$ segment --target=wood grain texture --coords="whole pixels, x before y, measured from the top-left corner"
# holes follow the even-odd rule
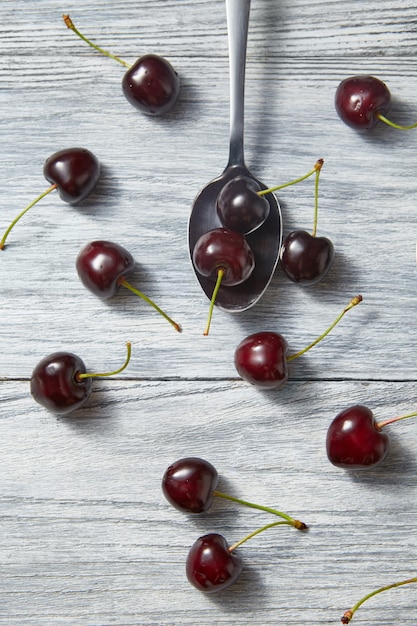
[[[245,148],[247,165],[265,182],[280,184],[307,172],[321,156],[319,233],[333,239],[337,260],[327,278],[313,289],[301,289],[286,280],[279,266],[269,289],[257,306],[237,316],[215,310],[210,337],[202,337],[208,305],[191,270],[187,246],[187,223],[193,199],[203,185],[222,172],[228,157],[229,109],[227,33],[223,0],[72,0],[69,6],[55,0],[7,0],[0,2],[0,231],[47,186],[41,170],[51,152],[75,144],[91,149],[102,162],[102,176],[95,192],[81,207],[69,207],[54,193],[27,214],[10,234],[7,249],[0,253],[0,496],[1,502],[0,623],[10,625],[121,625],[242,624],[331,625],[363,594],[386,583],[416,575],[416,424],[412,419],[391,427],[393,445],[389,458],[372,472],[348,474],[337,470],[326,461],[324,441],[329,422],[342,408],[358,402],[368,405],[380,420],[411,411],[416,407],[416,189],[417,131],[405,133],[378,126],[370,136],[359,136],[341,123],[334,110],[334,92],[342,77],[366,72],[384,79],[393,93],[392,118],[410,124],[417,117],[416,7],[409,1],[252,1],[246,77]],[[305,535],[284,527],[263,534],[241,548],[245,569],[237,584],[218,597],[207,597],[190,587],[183,572],[187,549],[199,534],[215,529],[234,541],[270,519],[264,514],[217,501],[207,516],[190,519],[173,510],[164,500],[159,484],[164,470],[174,459],[192,454],[208,458],[218,469],[224,491],[295,514],[312,527]],[[29,378],[40,357],[63,348],[78,353],[90,370],[101,371],[123,361],[125,341],[132,341],[132,361],[120,377],[97,381],[87,407],[64,420],[47,413],[30,398]],[[180,74],[181,94],[175,109],[162,119],[149,119],[130,107],[120,91],[123,68],[86,47],[61,21],[65,11],[92,40],[132,62],[143,52],[156,52],[169,58]],[[278,393],[262,393],[238,380],[232,355],[239,340],[255,330],[275,330],[284,334],[293,353],[315,339],[357,292],[365,298],[317,348],[290,364],[290,382]],[[184,327],[179,335],[147,305],[126,291],[105,304],[83,289],[75,272],[75,256],[84,244],[99,237],[117,241],[133,253],[138,264],[132,281]],[[407,626],[415,623],[415,586],[385,593],[364,605],[352,624]],[[310,230],[313,214],[312,179],[279,193],[285,233],[298,226]]]

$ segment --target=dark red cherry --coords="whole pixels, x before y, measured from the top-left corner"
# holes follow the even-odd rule
[[[246,240],[243,235],[225,228],[218,228],[209,231],[200,237],[195,245],[193,252],[193,262],[198,272],[202,275],[210,278],[216,282],[219,270],[223,269],[222,285],[229,286],[237,285],[245,281],[251,274],[255,265],[253,254]]]
[[[179,79],[177,74],[173,67],[165,58],[152,54],[148,54],[141,57],[128,69],[123,78],[122,83],[122,89],[125,96],[129,103],[146,114],[154,116],[163,114],[167,112],[172,108],[176,101],[179,93]]]
[[[75,147],[61,150],[48,157],[44,165],[43,172],[46,179],[52,184],[56,184],[61,199],[68,203],[73,204],[80,202],[86,198],[96,186],[100,173],[100,165],[99,161],[95,155],[87,149]]]
[[[343,468],[356,470],[369,468],[378,465],[386,456],[390,447],[390,441],[388,435],[381,430],[376,423],[373,413],[370,409],[362,405],[354,405],[340,412],[331,423],[327,431],[326,446],[328,458],[333,465]]]
[[[289,279],[296,283],[307,285],[312,285],[320,281],[328,272],[334,260],[334,247],[332,242],[328,238],[314,236],[306,231],[302,230],[295,230],[286,237],[283,243],[281,251],[281,265],[283,270]]]
[[[71,353],[63,352],[56,352],[42,359],[37,365],[33,371],[30,382],[31,394],[36,401],[50,411],[59,414],[66,414],[82,406],[90,396],[92,385],[92,378],[81,379],[77,377],[86,372],[84,362],[77,356]]]
[[[127,276],[133,272],[135,265],[134,257],[128,251],[118,244],[113,242],[102,240],[98,240],[88,243],[79,253],[76,260],[76,270],[84,286],[97,296],[104,299],[110,298],[115,295],[123,281]]]
[[[221,190],[217,198],[216,208],[220,221],[224,227],[243,234],[248,234],[263,224],[269,215],[270,207],[268,200],[265,196],[259,196],[257,192],[261,190],[260,185],[254,179],[244,176],[240,176],[229,181]]]
[[[235,366],[240,376],[247,382],[263,388],[275,389],[284,385],[288,379],[287,350],[287,343],[283,336],[277,333],[264,331],[253,334],[245,338],[237,347],[235,351],[234,360]]]
[[[194,543],[189,552],[186,563],[186,574],[189,581],[192,585],[201,591],[208,593],[213,593],[225,589],[235,582],[239,576],[242,570],[242,561],[240,557],[233,552],[228,550],[228,545],[225,539],[221,534],[211,533],[201,537]]]
[[[375,77],[364,75],[360,75],[347,78],[340,83],[337,89],[335,99],[335,104],[336,110],[340,118],[349,126],[359,131],[364,132],[368,131],[375,127],[379,120],[378,115],[384,116],[388,113],[391,106],[391,95],[389,89],[382,81]]]
[[[218,482],[218,474],[215,468],[208,462],[202,459],[195,457],[187,457],[179,460],[169,466],[163,475],[162,484],[162,490],[167,500],[176,508],[182,511],[194,513],[201,513],[207,511],[211,506],[213,498],[213,494]]]

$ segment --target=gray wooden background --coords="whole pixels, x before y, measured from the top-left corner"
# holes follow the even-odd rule
[[[78,208],[68,206],[52,193],[17,224],[0,256],[0,448],[0,623],[9,625],[240,624],[331,625],[363,594],[386,583],[416,575],[416,519],[417,421],[409,420],[390,427],[392,450],[386,461],[373,471],[350,473],[335,469],[327,460],[324,443],[329,422],[341,409],[358,402],[369,405],[379,420],[416,410],[417,196],[417,130],[403,133],[380,125],[371,135],[359,136],[337,119],[333,102],[338,82],[351,74],[370,73],[386,81],[393,95],[392,118],[407,124],[417,120],[417,20],[414,2],[408,1],[253,0],[247,57],[245,141],[247,165],[265,182],[279,184],[306,173],[319,157],[325,160],[320,182],[319,233],[332,239],[337,253],[334,265],[324,282],[307,290],[288,282],[279,267],[265,296],[252,310],[235,316],[215,309],[210,336],[203,336],[208,304],[189,265],[186,227],[192,203],[201,186],[222,172],[228,157],[229,108],[227,39],[224,0],[71,0],[2,0],[0,7],[0,231],[47,185],[41,173],[45,159],[58,149],[80,144],[96,153],[103,166],[98,189]],[[310,525],[307,535],[282,526],[258,536],[240,548],[245,568],[238,582],[222,594],[206,597],[188,584],[184,567],[189,546],[205,531],[222,532],[231,543],[270,520],[269,515],[218,501],[207,515],[191,519],[168,506],[160,489],[161,476],[170,462],[187,455],[199,455],[217,466],[223,491],[292,513]],[[28,393],[32,367],[46,354],[62,349],[77,353],[92,371],[109,370],[123,362],[126,341],[132,341],[132,363],[118,378],[97,380],[88,406],[67,418],[58,418],[38,406]],[[122,66],[96,53],[65,28],[60,15],[67,12],[85,34],[130,62],[150,51],[169,57],[181,77],[181,92],[176,108],[163,119],[148,118],[132,108],[121,94]],[[314,340],[358,292],[365,298],[318,347],[290,364],[290,381],[281,391],[262,393],[239,380],[233,365],[234,348],[243,337],[260,329],[282,332],[292,353]],[[149,307],[126,290],[105,304],[81,287],[73,263],[80,247],[99,237],[116,241],[130,250],[138,263],[132,283],[151,297],[184,327],[179,335]],[[407,626],[416,624],[416,585],[385,593],[363,605],[352,624]],[[313,179],[279,193],[286,233],[296,227],[311,229],[313,213]]]

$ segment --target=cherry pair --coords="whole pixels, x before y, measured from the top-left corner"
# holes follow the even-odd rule
[[[214,497],[225,499],[241,505],[272,513],[282,520],[262,526],[239,541],[229,546],[227,540],[221,535],[217,533],[210,533],[198,538],[189,551],[186,563],[186,574],[190,583],[199,590],[208,593],[218,592],[228,587],[236,581],[242,571],[243,565],[242,559],[235,551],[238,547],[256,535],[270,528],[283,524],[290,525],[300,530],[307,530],[307,525],[278,510],[248,502],[221,492],[217,490],[218,478],[218,473],[214,466],[206,460],[196,457],[185,457],[171,464],[164,473],[162,480],[162,490],[169,503],[182,512],[197,514],[204,513],[211,507]]]

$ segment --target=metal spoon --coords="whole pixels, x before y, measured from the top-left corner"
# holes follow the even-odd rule
[[[265,185],[255,178],[246,167],[244,160],[244,89],[247,39],[249,22],[250,0],[226,0],[226,7],[228,31],[230,74],[230,136],[229,161],[222,175],[211,182],[201,190],[195,199],[189,221],[188,239],[191,258],[194,246],[199,237],[211,229],[221,227],[216,210],[216,199],[221,189],[229,180],[241,175],[257,180],[262,189],[266,189]],[[246,236],[255,258],[255,268],[250,278],[240,285],[230,287],[221,285],[216,300],[216,305],[225,310],[233,312],[243,311],[253,306],[265,292],[271,280],[277,264],[282,240],[282,219],[279,205],[274,195],[271,193],[266,196],[270,205],[269,216],[262,226]],[[194,268],[198,280],[207,297],[211,299],[215,283],[203,276]]]

